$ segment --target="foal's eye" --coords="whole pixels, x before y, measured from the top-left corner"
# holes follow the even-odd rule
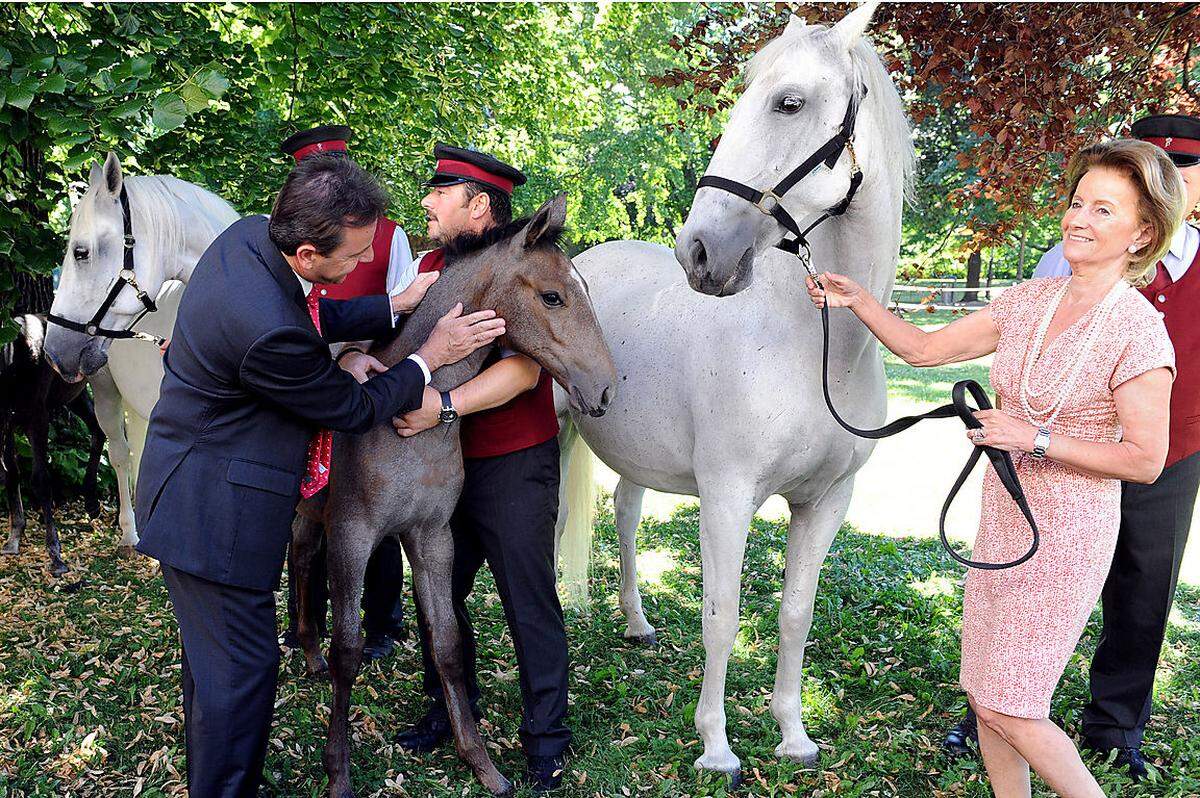
[[[787,115],[792,115],[800,111],[805,103],[804,99],[798,95],[788,94],[780,98],[777,103],[775,109],[776,112]]]
[[[540,296],[544,304],[551,307],[556,307],[564,305],[562,298],[557,292],[548,291],[541,293]]]
[[[89,256],[89,250],[83,246],[75,246],[73,252],[74,261],[81,262],[88,260]]]

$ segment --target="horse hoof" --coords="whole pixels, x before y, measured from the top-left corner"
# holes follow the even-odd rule
[[[327,680],[329,677],[329,667],[326,659],[322,656],[318,656],[315,662],[306,661],[306,677],[312,679]]]
[[[495,785],[488,787],[490,793],[495,796],[510,796],[514,794],[515,788],[513,783],[501,774],[497,773],[498,781]]]
[[[782,743],[775,750],[775,755],[781,759],[786,759],[796,763],[806,768],[811,768],[817,766],[820,760],[820,749],[810,743],[811,748],[807,746],[787,746]]]
[[[0,549],[0,554],[7,555],[17,555],[19,552],[19,542],[9,542],[4,545],[2,549]]]
[[[643,647],[652,648],[657,646],[657,638],[655,630],[646,634],[629,636],[624,638],[628,644],[638,647]]]
[[[85,509],[88,515],[89,519],[95,519],[101,515],[101,505],[96,501],[95,503],[88,503],[85,505]]]
[[[118,557],[122,559],[131,560],[137,557],[136,549],[131,545],[127,545],[123,544],[118,546],[117,551]]]
[[[50,567],[50,571],[53,576],[58,577],[62,576],[69,572],[69,568],[65,563],[60,562],[56,563],[52,563]]]

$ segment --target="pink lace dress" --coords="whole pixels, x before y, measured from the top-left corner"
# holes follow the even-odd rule
[[[1113,555],[1120,522],[1120,481],[1089,476],[1059,463],[1015,452],[1013,460],[1041,534],[1041,548],[1028,563],[1000,571],[971,570],[966,578],[961,645],[960,683],[978,705],[1011,716],[1047,719],[1053,694],[1101,592]],[[1083,365],[1051,426],[1051,434],[1114,443],[1121,435],[1112,391],[1123,382],[1155,368],[1168,367],[1174,374],[1174,352],[1159,313],[1135,289],[1121,291],[1107,314],[1099,304],[1051,341],[1030,373],[1031,406],[1036,414],[1052,404],[1071,367],[1082,355]],[[1038,357],[1032,350],[1039,324],[1068,277],[1029,280],[1000,293],[989,307],[1000,334],[990,373],[991,385],[1005,412],[1035,424],[1021,400],[1021,380],[1026,357]],[[982,513],[973,559],[1008,562],[1027,551],[1030,533],[1026,521],[990,468],[983,485]],[[1104,325],[1089,337],[1088,327],[1098,314]],[[1088,337],[1093,340],[1089,351],[1081,351]]]

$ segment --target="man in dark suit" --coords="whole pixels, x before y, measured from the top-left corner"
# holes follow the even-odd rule
[[[151,416],[138,485],[139,551],[160,561],[181,634],[188,783],[192,798],[255,796],[259,787],[271,721],[278,665],[274,599],[303,477],[306,496],[327,476],[329,430],[359,433],[420,405],[431,372],[503,334],[503,322],[488,311],[462,316],[460,306],[445,316],[416,354],[389,369],[372,360],[354,376],[336,365],[327,343],[334,341],[371,339],[388,334],[398,313],[412,311],[432,281],[390,299],[383,295],[338,302],[318,299],[311,283],[338,283],[369,255],[377,221],[387,203],[378,184],[349,159],[325,156],[306,159],[287,177],[270,217],[250,217],[235,223],[217,238],[199,261],[182,301],[165,364],[160,398]]]

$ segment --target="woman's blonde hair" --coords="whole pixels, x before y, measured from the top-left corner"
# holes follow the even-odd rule
[[[1143,141],[1131,139],[1116,139],[1092,145],[1078,152],[1071,158],[1067,168],[1068,196],[1073,198],[1084,175],[1093,168],[1108,168],[1122,173],[1132,182],[1138,195],[1138,211],[1141,222],[1151,226],[1151,241],[1131,257],[1123,275],[1130,284],[1142,284],[1148,280],[1152,269],[1167,252],[1176,229],[1183,221],[1186,210],[1185,186],[1177,168],[1161,148]]]

